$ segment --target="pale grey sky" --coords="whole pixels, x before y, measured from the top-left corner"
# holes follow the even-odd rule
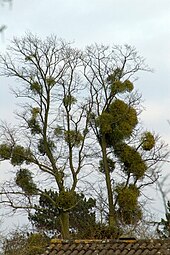
[[[7,45],[14,36],[23,36],[25,32],[30,31],[42,37],[52,34],[56,34],[57,36],[67,40],[75,41],[75,43],[79,48],[95,42],[109,44],[129,44],[136,47],[140,54],[146,59],[146,63],[150,65],[154,70],[154,74],[147,73],[141,74],[137,86],[143,95],[145,102],[146,111],[143,114],[147,125],[167,138],[169,136],[170,130],[166,121],[170,115],[170,102],[169,98],[170,94],[170,38],[170,0],[79,0],[40,0],[29,0],[25,1],[21,0],[14,0],[12,9],[10,9],[7,4],[2,8],[0,8],[0,24],[6,24],[8,28],[4,33],[5,41],[1,43],[3,49]]]
[[[0,46],[3,51],[6,46],[14,36],[23,36],[26,32],[30,31],[41,37],[45,37],[51,34],[54,34],[66,40],[75,41],[76,47],[83,47],[88,44],[96,43],[113,44],[128,44],[135,46],[140,55],[144,57],[149,66],[154,69],[154,73],[143,73],[139,74],[139,79],[136,84],[137,88],[143,95],[145,110],[142,115],[142,119],[146,128],[149,128],[160,134],[166,142],[170,142],[170,127],[167,122],[170,117],[170,0],[64,0],[13,0],[13,5],[11,10],[7,4],[2,8],[0,6],[0,24],[6,24],[7,28],[4,33],[4,39],[0,41]],[[13,98],[9,91],[10,81],[1,78],[0,111],[0,116],[10,118],[14,109]],[[166,165],[166,171],[170,167]]]

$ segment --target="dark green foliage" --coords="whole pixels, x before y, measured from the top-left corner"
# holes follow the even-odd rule
[[[147,169],[147,166],[145,162],[142,158],[139,152],[134,148],[124,143],[121,143],[116,145],[115,152],[116,155],[124,165],[123,170],[124,172],[128,174],[132,174],[136,179],[139,179],[143,177]]]
[[[18,186],[28,195],[32,195],[36,194],[37,189],[36,185],[33,181],[32,175],[30,171],[27,169],[21,169],[17,172],[15,181]]]
[[[94,228],[92,238],[98,239],[100,240],[104,239],[102,240],[111,239],[118,239],[123,233],[121,229],[116,227],[112,228],[106,224],[97,223]]]
[[[125,185],[119,185],[115,190],[117,194],[117,199],[118,205],[119,207],[117,212],[119,220],[127,224],[133,224],[138,221],[141,220],[142,214],[141,209],[138,203],[138,198],[140,193],[138,189],[135,185],[123,186]]]
[[[17,145],[13,148],[12,153],[11,160],[11,164],[15,166],[16,165],[21,165],[27,158],[26,152],[24,147],[19,145]]]
[[[69,130],[71,131],[66,131],[64,132],[65,140],[70,146],[71,144],[71,147],[79,147],[83,139],[83,137],[79,131],[73,130]]]
[[[83,194],[77,194],[77,203],[75,207],[74,206],[70,212],[70,226],[74,231],[75,236],[78,238],[89,238],[94,235],[94,231],[96,226],[96,218],[94,209],[96,205],[96,203],[95,199],[91,198],[87,199]]]
[[[35,94],[40,94],[41,92],[41,86],[38,82],[34,81],[36,82],[32,82],[30,86],[30,88],[33,92]]]
[[[138,123],[137,114],[135,109],[119,99],[117,99],[109,106],[108,110],[102,113],[97,120],[97,124],[100,128],[100,133],[105,134],[107,139],[108,145],[113,145],[119,141],[121,141],[130,137],[133,130],[137,124]]]
[[[32,117],[29,121],[28,119],[28,127],[30,128],[31,132],[33,135],[38,134],[42,133],[41,132],[41,129],[39,124],[37,120],[36,119]]]
[[[50,77],[46,79],[46,81],[49,87],[51,87],[55,85],[56,83],[55,78],[51,77]]]
[[[121,93],[125,92],[124,89],[125,89],[123,85],[123,84],[124,83],[119,80],[115,80],[117,81],[113,81],[111,85],[111,94],[116,95],[117,93]]]
[[[135,205],[137,206],[130,208],[132,209],[126,208],[124,208],[120,207],[117,212],[118,218],[121,223],[129,225],[133,225],[140,221],[142,218],[142,209],[139,205]]]
[[[49,243],[49,238],[46,237],[46,236],[39,233],[33,233],[28,236],[26,247],[27,248],[26,255],[32,255],[34,254],[39,255],[43,253],[44,251],[45,253],[46,248]]]
[[[34,157],[30,149],[29,148],[25,148],[27,149],[24,149],[25,159],[24,163],[29,164],[35,162]]]
[[[31,61],[32,60],[32,56],[26,56],[25,59],[25,61]]]
[[[62,128],[62,127],[58,125],[54,130],[54,132],[55,136],[60,137],[61,137],[63,133]]]
[[[31,111],[31,115],[32,115],[30,119],[27,121],[28,125],[29,129],[30,127],[31,133],[35,135],[36,134],[40,134],[41,132],[41,128],[39,123],[37,119],[37,117],[40,111],[38,107],[33,107]]]
[[[30,214],[29,218],[35,226],[39,229],[47,231],[52,231],[53,233],[57,232],[61,232],[60,221],[59,217],[61,208],[60,206],[68,208],[67,201],[69,204],[69,206],[73,206],[69,212],[70,217],[70,229],[74,230],[74,235],[80,238],[87,238],[91,235],[94,230],[95,224],[95,213],[92,208],[95,208],[95,200],[91,198],[87,199],[85,197],[83,194],[74,194],[74,199],[72,195],[65,195],[73,202],[71,202],[64,198],[64,194],[60,195],[56,192],[51,190],[47,191],[40,196],[39,203],[34,214]],[[61,204],[61,200],[65,200]]]
[[[38,149],[41,154],[44,155],[48,152],[46,151],[49,150],[53,151],[55,147],[55,145],[53,141],[49,140],[46,142],[42,139],[40,139],[38,145]]]
[[[125,80],[123,83],[124,86],[126,91],[129,92],[131,92],[134,88],[134,86],[132,82],[128,80]]]
[[[112,130],[113,130],[112,137],[120,140],[124,139],[129,138],[132,133],[133,129],[134,129],[138,122],[136,110],[132,107],[127,104],[124,101],[117,99],[110,105],[109,110],[110,114],[111,114],[113,119]]]
[[[56,201],[57,206],[61,209],[65,210],[69,209],[77,203],[77,200],[76,193],[68,190],[66,191],[64,191],[60,192]]]
[[[115,167],[115,163],[112,159],[108,158],[107,159],[107,160],[109,168],[110,173],[112,173],[114,171]],[[99,165],[99,170],[102,174],[103,173],[105,172],[104,167],[104,165],[103,160],[100,160]]]
[[[120,68],[116,68],[112,74],[108,75],[107,79],[107,83],[108,81],[111,85],[112,84],[116,81],[121,79],[122,75],[122,70]]]
[[[39,199],[39,205],[35,206],[35,212],[29,215],[29,220],[39,229],[46,231],[50,230],[55,232],[56,230],[61,231],[61,229],[59,219],[59,212],[57,200],[58,200],[58,193],[51,190],[47,191],[46,189],[43,194],[42,193]],[[47,216],[48,214],[48,218]]]
[[[63,98],[63,103],[65,107],[71,106],[72,104],[76,103],[77,99],[76,101],[76,97],[75,99],[72,95],[67,95],[69,96],[65,96],[64,100]]]
[[[113,129],[112,125],[113,127],[114,120],[113,116],[108,112],[103,112],[99,117],[97,120],[96,124],[97,122],[97,124],[100,128],[100,132],[103,134],[112,134]]]
[[[111,94],[115,95],[118,94],[122,93],[131,92],[133,89],[134,88],[133,83],[132,84],[129,80],[125,80],[124,82],[119,81],[121,80],[118,80],[114,81],[111,85]]]
[[[10,159],[12,150],[11,146],[6,144],[1,144],[0,147],[0,157],[5,160],[8,159]]]
[[[25,163],[30,163],[34,161],[32,154],[30,150],[31,149],[26,149],[22,146],[18,145],[16,145],[13,147],[7,144],[1,144],[0,147],[0,155],[1,159],[6,160],[10,160],[11,164],[14,166],[18,165],[22,165],[25,161]]]
[[[142,143],[142,147],[144,151],[145,150],[147,151],[152,149],[155,145],[155,139],[152,133],[150,132],[145,132],[142,137],[141,139]]]
[[[161,221],[158,225],[157,227],[157,231],[160,237],[163,238],[170,238],[170,201],[168,201],[167,204],[167,212],[165,214],[165,219],[161,219]]]
[[[132,91],[134,87],[132,82],[128,80],[122,81],[121,80],[122,74],[122,70],[118,68],[116,68],[114,72],[112,74],[108,76],[107,81],[110,85],[111,94],[114,95],[116,95],[122,93],[130,92]]]
[[[37,117],[40,112],[40,109],[37,107],[33,107],[31,111],[32,117],[35,118]]]

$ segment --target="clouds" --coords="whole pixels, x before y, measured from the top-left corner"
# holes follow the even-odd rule
[[[54,34],[67,40],[75,40],[75,44],[79,47],[96,42],[110,44],[122,44],[127,43],[136,47],[140,54],[146,58],[146,62],[155,70],[155,74],[141,73],[139,82],[137,83],[137,87],[142,93],[146,101],[152,100],[158,105],[165,101],[166,98],[167,107],[169,107],[170,85],[170,77],[169,73],[170,63],[170,19],[169,15],[170,11],[170,1],[168,0],[116,0],[88,0],[84,1],[76,0],[68,0],[64,1],[60,0],[41,0],[41,2],[37,0],[31,0],[27,1],[19,0],[13,0],[13,7],[11,11],[7,6],[0,8],[0,23],[6,23],[8,28],[5,34],[7,44],[15,35],[22,36],[26,31],[30,31],[42,37],[52,34]],[[152,107],[147,111],[155,111]],[[156,114],[155,118],[159,118]]]
[[[41,35],[53,33],[58,34],[58,36],[84,44],[96,41],[101,42],[130,43],[134,44],[146,41],[148,39],[153,37],[153,34],[166,30],[165,23],[168,27],[169,21],[170,2],[165,0],[164,1],[158,0],[143,1],[129,0],[85,0],[87,1],[71,0],[64,1],[58,0],[41,0],[41,2],[33,0],[28,1],[14,0],[13,9],[11,12],[6,8],[1,11],[1,20],[8,22],[8,36],[22,33],[28,30],[41,34]]]
[[[140,54],[146,58],[146,62],[154,69],[154,74],[140,73],[140,78],[136,85],[143,95],[146,103],[152,101],[147,111],[151,113],[154,112],[154,104],[159,106],[166,102],[168,108],[170,108],[169,98],[170,96],[170,77],[169,73],[170,63],[170,19],[169,15],[170,11],[170,1],[168,0],[115,0],[88,0],[84,1],[76,0],[68,0],[64,1],[60,0],[41,0],[41,2],[37,0],[31,0],[27,1],[19,0],[13,0],[13,7],[11,11],[7,6],[0,8],[0,23],[6,23],[8,27],[5,33],[6,44],[15,36],[23,36],[26,31],[30,31],[42,37],[52,34],[54,34],[67,40],[75,41],[75,44],[79,47],[83,47],[88,44],[96,43],[115,44],[122,44],[127,43],[136,47]],[[155,119],[159,120],[160,115],[154,114]]]

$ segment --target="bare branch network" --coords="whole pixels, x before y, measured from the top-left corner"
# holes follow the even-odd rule
[[[151,71],[146,65],[144,59],[139,56],[135,48],[127,45],[123,46],[108,46],[95,44],[87,47],[83,50],[76,49],[72,44],[54,36],[49,36],[44,41],[30,33],[21,39],[15,38],[5,55],[0,55],[0,69],[1,75],[14,78],[17,82],[17,86],[12,87],[12,92],[18,100],[20,106],[15,113],[16,119],[15,126],[2,121],[0,128],[1,143],[0,148],[0,160],[6,160],[13,166],[15,174],[12,183],[8,182],[1,186],[1,203],[16,210],[21,209],[43,211],[43,207],[48,204],[59,214],[62,234],[65,238],[69,236],[69,215],[84,198],[80,194],[88,189],[92,189],[91,195],[101,204],[100,191],[96,189],[101,185],[94,186],[90,184],[95,175],[97,185],[103,178],[105,182],[104,187],[106,191],[106,201],[103,201],[103,206],[107,212],[105,219],[108,223],[110,229],[116,233],[116,229],[122,224],[134,224],[142,219],[142,209],[139,203],[140,191],[146,186],[155,183],[159,174],[159,165],[167,161],[168,153],[167,146],[158,136],[142,127],[138,119],[142,109],[141,104],[141,96],[135,90],[135,81],[140,71]]]

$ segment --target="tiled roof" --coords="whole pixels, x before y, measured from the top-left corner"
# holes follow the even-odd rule
[[[162,240],[104,240],[106,241],[100,240],[78,240],[72,241],[53,239],[50,246],[44,255],[170,255],[170,239]]]

